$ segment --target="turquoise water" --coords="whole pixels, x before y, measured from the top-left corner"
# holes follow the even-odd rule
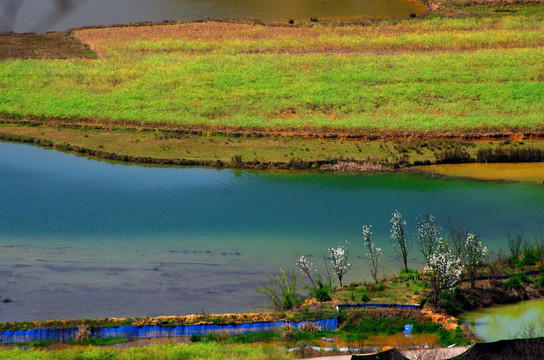
[[[241,312],[266,303],[266,299],[254,291],[281,267],[291,269],[298,254],[310,255],[324,274],[322,255],[331,247],[349,240],[353,266],[346,276],[346,283],[370,278],[364,258],[360,231],[363,224],[373,224],[374,238],[385,253],[381,274],[397,273],[399,266],[388,239],[390,214],[398,208],[408,221],[408,232],[413,235],[416,216],[431,211],[444,225],[447,214],[456,220],[471,221],[473,231],[481,233],[483,242],[491,249],[506,248],[506,232],[523,229],[526,234],[539,231],[544,219],[544,188],[538,185],[429,178],[420,175],[394,174],[347,175],[305,172],[255,172],[193,168],[161,168],[107,163],[27,145],[0,143],[0,297],[9,297],[14,302],[0,305],[0,321],[54,318],[79,318],[105,316],[147,316],[201,312]],[[409,258],[412,268],[422,266],[415,246]]]
[[[464,314],[462,318],[463,323],[471,328],[474,333],[486,341],[496,341],[504,339],[544,336],[544,299],[536,299],[503,306],[477,310]]]

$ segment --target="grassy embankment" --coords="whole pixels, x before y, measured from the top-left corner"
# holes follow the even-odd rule
[[[61,147],[108,158],[146,162],[154,158],[164,163],[243,166],[274,167],[314,167],[340,159],[404,165],[416,162],[448,161],[448,156],[477,159],[479,150],[494,146],[544,149],[544,141],[529,138],[543,133],[544,93],[544,5],[535,4],[503,6],[460,6],[454,9],[458,16],[450,17],[434,14],[418,19],[365,21],[355,24],[315,24],[299,26],[265,26],[257,24],[205,23],[90,29],[73,32],[76,38],[91,46],[99,58],[89,58],[86,50],[70,51],[72,59],[51,59],[40,53],[39,59],[7,59],[0,61],[0,133],[12,139],[41,139]],[[32,57],[27,51],[13,51],[17,56]],[[498,138],[506,143],[489,145]]]

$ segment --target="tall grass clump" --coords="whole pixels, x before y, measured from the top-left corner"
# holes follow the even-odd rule
[[[288,275],[284,270],[280,268],[280,275],[269,279],[268,282],[271,286],[263,286],[255,292],[263,294],[268,297],[270,303],[270,307],[278,311],[290,310],[302,302],[302,297],[297,293],[299,281],[302,279],[296,275],[294,270],[291,270]]]
[[[493,163],[498,162],[539,162],[544,161],[544,150],[536,148],[527,147],[517,148],[512,148],[510,147],[504,148],[498,147],[500,148],[486,148],[478,150],[477,155],[477,161]]]

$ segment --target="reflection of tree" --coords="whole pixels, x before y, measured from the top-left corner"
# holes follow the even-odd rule
[[[50,11],[45,13],[38,18],[35,26],[34,27],[34,31],[40,32],[49,29],[77,6],[83,3],[86,0],[51,0],[53,5]],[[15,23],[21,7],[25,0],[0,0],[0,33],[10,32],[13,31]]]
[[[8,32],[12,31],[18,12],[23,0],[3,0],[0,4],[0,33]]]
[[[468,321],[469,326],[476,331],[476,334],[490,341],[502,339],[526,337],[530,333],[536,336],[544,336],[544,302],[542,299],[535,300],[527,301],[512,305],[508,305],[485,309],[475,312]]]

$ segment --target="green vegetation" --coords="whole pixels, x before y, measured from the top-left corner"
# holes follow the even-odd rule
[[[273,331],[260,332],[231,336],[223,336],[215,334],[209,334],[205,336],[195,337],[194,341],[208,343],[212,342],[225,343],[248,343],[268,341],[286,341],[291,344],[305,342],[316,345],[315,341],[324,338],[339,338],[348,341],[352,338],[369,340],[367,342],[372,343],[372,336],[385,335],[393,335],[402,333],[405,324],[413,324],[412,334],[438,335],[440,345],[445,346],[455,343],[462,344],[470,343],[463,334],[460,328],[455,330],[444,330],[441,325],[424,319],[419,315],[419,319],[410,316],[411,312],[404,314],[400,312],[391,314],[386,310],[367,309],[361,310],[344,310],[340,318],[342,322],[338,331],[324,331],[314,326],[303,327],[299,329],[289,326]]]
[[[268,282],[271,286],[264,286],[260,289],[256,291],[265,295],[269,298],[272,309],[279,311],[290,310],[302,302],[301,298],[297,293],[298,284],[301,278],[296,275],[294,270],[290,270],[289,277],[284,270],[280,268],[280,275],[270,279]]]
[[[511,277],[505,282],[502,285],[503,288],[508,290],[511,289],[515,289],[515,290],[519,289],[525,284],[529,282],[529,280],[528,276],[524,273],[520,273]]]
[[[541,114],[544,110],[544,89],[540,77],[541,65],[544,61],[544,50],[537,49],[518,49],[482,50],[474,52],[435,54],[409,54],[382,56],[366,54],[355,56],[289,55],[180,55],[171,52],[126,59],[123,53],[119,58],[92,61],[22,60],[0,62],[0,83],[3,89],[0,99],[0,113],[12,115],[71,118],[92,118],[98,121],[109,120],[243,127],[323,127],[392,130],[432,131],[482,129],[541,129]],[[448,71],[442,70],[447,63]]]
[[[45,340],[39,340],[27,342],[13,343],[9,343],[5,345],[12,346],[13,346],[26,349],[33,348],[44,348],[54,343],[56,341],[47,339]]]
[[[322,302],[331,300],[331,294],[332,290],[329,284],[325,284],[321,278],[316,279],[316,287],[311,289],[312,291],[313,296],[317,301]]]
[[[156,345],[144,347],[124,349],[107,349],[93,346],[83,349],[80,348],[55,351],[25,350],[0,350],[0,359],[39,360],[76,360],[80,359],[93,360],[135,360],[186,359],[281,359],[291,358],[281,346],[273,345],[228,345],[212,342],[207,344],[201,343],[188,345],[184,344]]]
[[[476,159],[477,153],[480,149],[512,149],[530,147],[544,148],[544,140],[486,142],[474,142],[452,139],[440,139],[400,140],[388,142],[382,140],[368,141],[308,138],[296,137],[287,138],[279,137],[250,137],[230,135],[194,135],[163,131],[131,131],[123,128],[104,131],[85,128],[73,129],[67,124],[63,127],[9,125],[0,123],[0,138],[7,140],[29,142],[45,146],[52,146],[60,150],[74,151],[87,155],[92,155],[112,160],[129,161],[144,163],[243,167],[262,169],[269,168],[306,168],[319,167],[323,164],[350,161],[367,162],[385,164],[381,169],[386,170],[398,165],[433,163],[444,159],[444,153],[452,151],[462,151],[470,154],[472,159]],[[243,164],[231,162],[237,155]]]
[[[280,168],[319,168],[325,164],[338,171],[358,171],[337,162],[352,161],[376,164],[369,170],[385,170],[400,166],[437,163],[516,161],[543,161],[544,141],[504,137],[504,141],[474,141],[457,139],[401,138],[412,135],[477,132],[484,136],[489,132],[543,131],[541,115],[544,109],[544,51],[544,6],[537,4],[500,7],[512,12],[495,12],[493,6],[459,7],[464,16],[432,16],[417,19],[366,21],[350,24],[317,24],[285,27],[220,23],[176,24],[159,27],[140,27],[129,35],[123,33],[126,28],[76,30],[73,36],[47,36],[42,40],[72,44],[77,38],[92,46],[100,58],[77,57],[71,45],[66,45],[66,59],[30,58],[0,60],[0,137],[17,141],[27,141],[113,160],[147,163],[267,169]],[[36,35],[10,40],[19,47],[37,43]],[[402,137],[390,140],[389,135]]]
[[[213,38],[208,41],[165,36],[159,40],[142,40],[136,35],[131,39],[120,41],[113,39],[98,45],[99,60],[78,59],[66,60],[4,60],[0,62],[0,113],[10,116],[36,116],[42,118],[92,119],[98,122],[113,120],[143,123],[268,128],[323,128],[390,131],[498,130],[509,129],[542,130],[541,114],[544,110],[543,64],[544,60],[544,7],[540,5],[511,7],[516,13],[470,12],[466,17],[395,20],[357,25],[317,25],[299,28],[287,28],[281,36],[275,27],[230,25],[233,30],[232,38]]]
[[[104,346],[116,344],[125,343],[131,341],[130,339],[124,338],[108,337],[100,338],[96,338],[92,337],[87,339],[79,341],[73,340],[69,343],[71,344],[80,345],[87,345]]]

